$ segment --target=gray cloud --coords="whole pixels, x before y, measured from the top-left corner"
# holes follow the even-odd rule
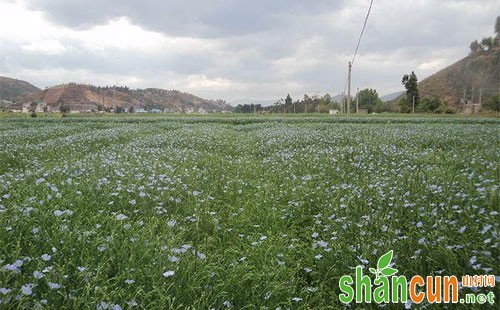
[[[332,1],[267,0],[245,1],[215,0],[156,1],[48,0],[44,1],[26,0],[24,4],[27,9],[39,12],[52,24],[77,36],[61,34],[43,58],[15,39],[3,39],[0,55],[1,74],[22,74],[43,86],[72,80],[116,83],[127,82],[132,87],[148,87],[178,88],[203,96],[231,99],[238,98],[272,99],[284,97],[289,91],[296,99],[306,93],[337,93],[343,90],[346,78],[347,64],[351,57],[370,0]],[[415,70],[420,79],[466,56],[470,41],[492,34],[494,21],[499,8],[497,0],[442,1],[430,0],[407,2],[395,0],[375,1],[353,70],[353,86],[377,88],[383,94],[401,89],[400,80],[403,74]],[[123,18],[131,24],[156,33],[159,46],[158,50],[138,47],[126,48],[109,44],[104,37],[101,49],[99,41],[86,42],[79,35]]]
[[[199,0],[170,1],[154,0],[131,1],[111,0],[106,1],[98,0],[77,0],[73,1],[57,0],[38,1],[30,0],[25,2],[29,8],[42,11],[50,18],[63,25],[80,29],[103,23],[111,19],[123,16],[129,17],[133,22],[152,30],[175,36],[206,37],[219,37],[245,34],[268,30],[275,27],[280,27],[280,19],[284,16],[292,16],[297,13],[314,15],[319,12],[337,9],[345,1],[335,1],[319,0],[307,2],[296,0],[276,0],[272,1],[264,0],[245,1],[229,0],[215,0],[211,1]]]

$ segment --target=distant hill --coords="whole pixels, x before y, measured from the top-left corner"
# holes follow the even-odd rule
[[[343,94],[339,94],[337,95],[332,97],[332,100],[339,103],[343,103],[342,102],[344,98]]]
[[[480,51],[472,53],[468,56],[448,67],[438,72],[423,80],[419,84],[419,88],[422,98],[428,96],[437,95],[449,105],[458,105],[464,96],[464,91],[467,99],[472,99],[472,89],[474,89],[474,102],[477,102],[479,95],[479,90],[482,90],[483,100],[486,96],[498,94],[500,85],[500,46],[487,51]]]
[[[232,106],[221,100],[211,100],[203,99],[194,95],[174,90],[168,90],[153,88],[141,89],[131,91],[131,95],[135,98],[148,109],[151,108],[166,108],[173,112],[201,111],[201,109],[207,112],[219,112],[223,110],[232,110]]]
[[[403,91],[398,91],[400,92],[396,92],[385,95],[380,97],[381,100],[385,102],[389,102],[392,101],[397,98],[401,97],[405,92]]]
[[[17,102],[26,98],[40,91],[40,89],[33,85],[25,81],[10,78],[6,77],[0,76],[0,99],[4,104],[7,102]]]
[[[136,110],[148,110],[157,109],[172,112],[218,112],[224,110],[229,110],[233,108],[221,100],[211,100],[203,99],[188,93],[184,93],[176,90],[167,90],[151,88],[145,89],[132,90],[127,87],[111,86],[113,87],[101,87],[71,83],[52,87],[36,93],[29,97],[29,101],[45,102],[53,112],[62,104],[68,105],[71,111],[93,111],[115,109],[119,107],[129,110],[132,106]]]

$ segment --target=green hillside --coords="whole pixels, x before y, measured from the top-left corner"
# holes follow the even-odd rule
[[[0,99],[13,102],[16,102],[22,99],[30,96],[41,90],[33,85],[25,81],[10,78],[6,77],[0,76]]]

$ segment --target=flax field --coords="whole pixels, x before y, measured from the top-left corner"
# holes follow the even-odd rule
[[[340,309],[338,282],[341,275],[352,274],[357,265],[372,267],[383,253],[392,250],[400,275],[448,275],[499,274],[499,204],[500,120],[487,118],[377,117],[354,118],[308,117],[232,117],[71,117],[59,119],[0,119],[0,309]],[[426,303],[418,305],[405,304],[395,308],[433,308]]]

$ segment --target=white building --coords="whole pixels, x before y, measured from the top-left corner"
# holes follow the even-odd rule
[[[38,113],[49,112],[49,108],[45,102],[38,102],[36,108],[35,107],[35,112]],[[29,113],[31,110],[31,103],[23,103],[22,106],[22,112],[25,113]]]

